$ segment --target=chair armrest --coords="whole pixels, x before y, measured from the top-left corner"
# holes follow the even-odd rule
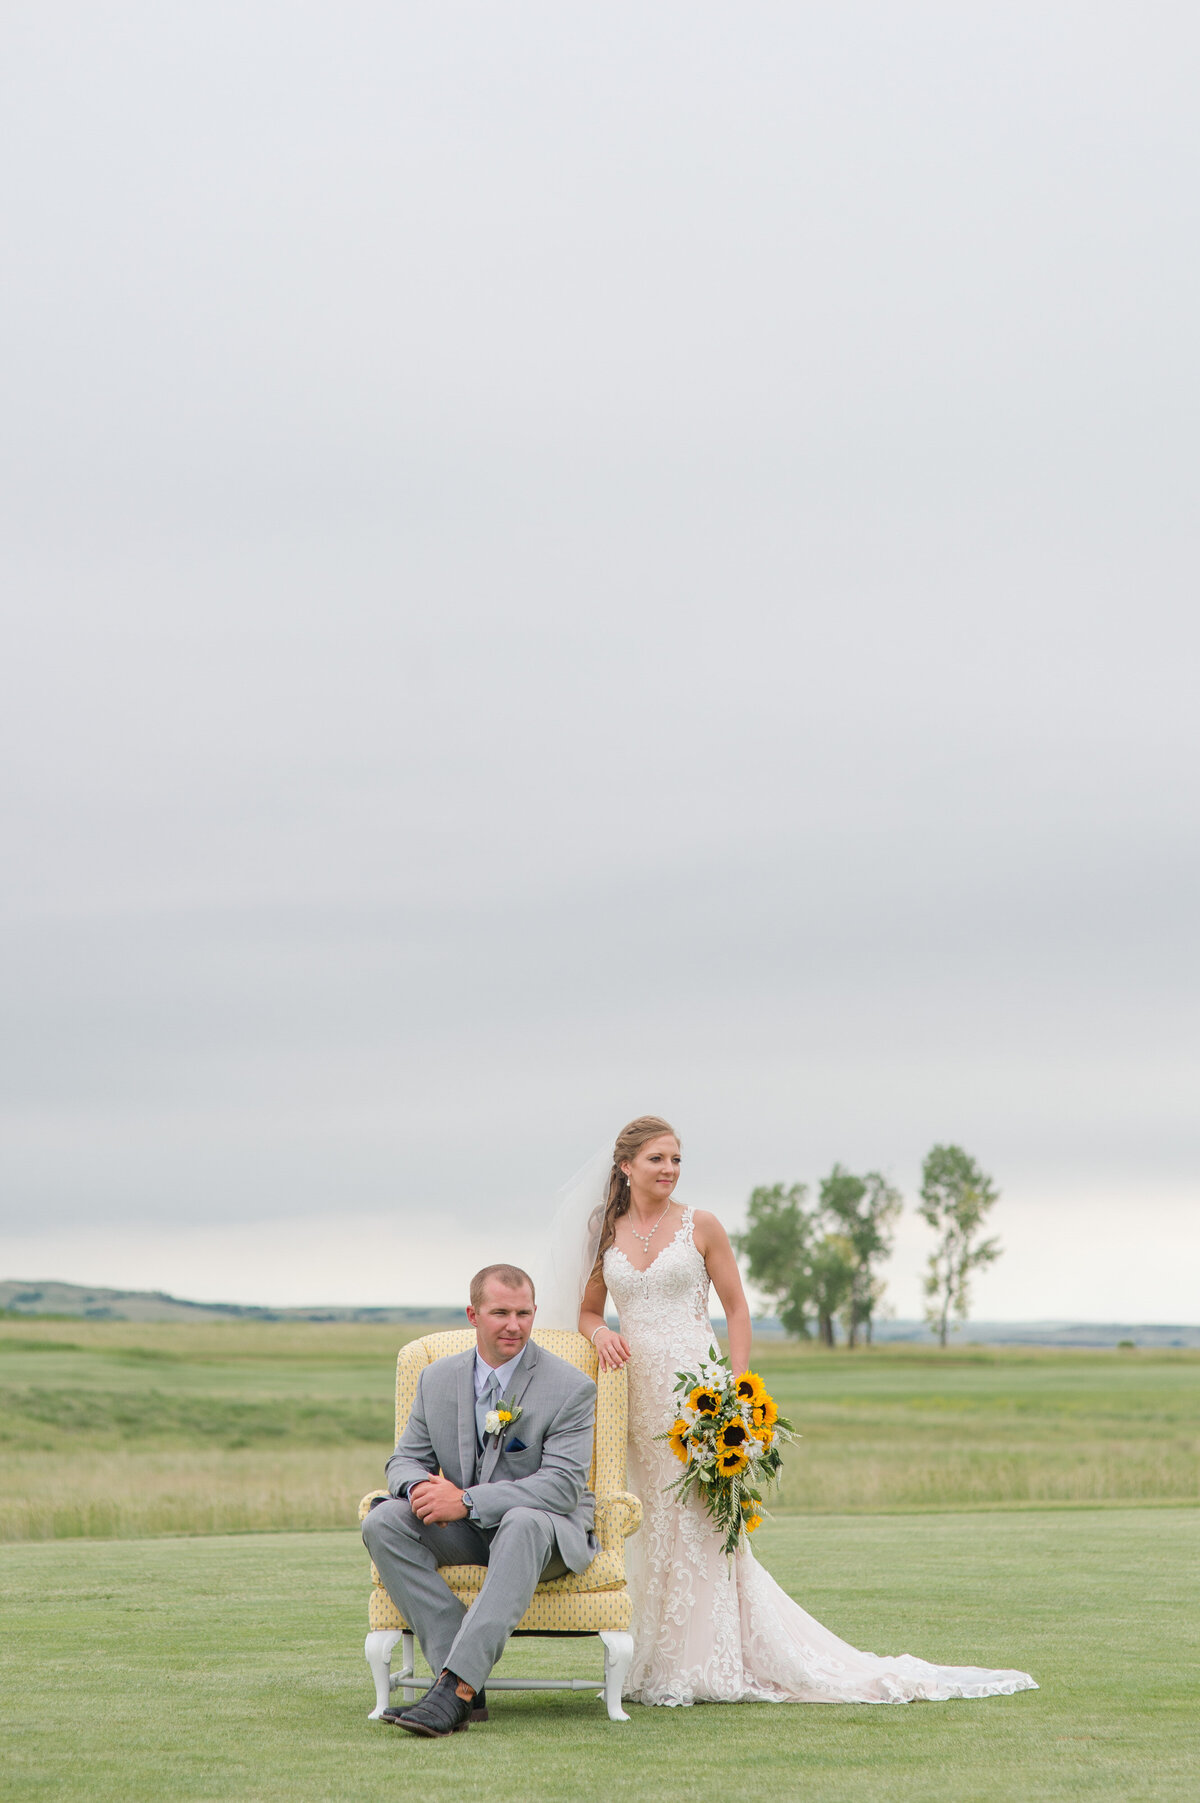
[[[643,1517],[643,1507],[639,1498],[628,1492],[614,1492],[598,1498],[596,1504],[597,1528],[602,1544],[606,1547],[619,1545],[620,1540],[629,1536],[640,1527]]]
[[[376,1490],[366,1494],[361,1500],[358,1506],[358,1519],[361,1523],[366,1517],[375,1501],[387,1499],[390,1493],[386,1490]]]

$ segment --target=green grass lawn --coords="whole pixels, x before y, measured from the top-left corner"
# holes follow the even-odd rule
[[[24,1321],[0,1323],[0,1541],[0,1797],[112,1799],[422,1799],[709,1798],[731,1792],[854,1803],[1088,1800],[1159,1803],[1200,1796],[1197,1642],[1200,1512],[1186,1506],[1200,1498],[1200,1354],[1181,1352],[1090,1353],[888,1347],[851,1354],[765,1342],[756,1362],[804,1437],[791,1452],[777,1518],[755,1537],[758,1553],[808,1609],[859,1646],[952,1662],[1023,1666],[1044,1686],[1037,1694],[948,1705],[641,1710],[619,1727],[588,1694],[498,1694],[492,1722],[448,1743],[420,1743],[365,1719],[373,1697],[362,1653],[368,1566],[352,1522],[359,1494],[377,1484],[391,1443],[395,1328],[360,1324]],[[600,1675],[599,1646],[589,1641],[513,1643],[504,1670]]]
[[[0,1322],[0,1539],[339,1527],[352,1518],[360,1494],[378,1484],[392,1441],[393,1370],[400,1330],[360,1323],[139,1323],[29,1320]],[[765,1341],[756,1352],[759,1367],[804,1438],[791,1451],[777,1509],[851,1511],[1200,1500],[1200,1352],[881,1347],[846,1353]]]
[[[353,1532],[14,1544],[0,1548],[0,1692],[4,1696],[0,1796],[28,1801],[83,1797],[90,1803],[248,1799],[333,1803],[381,1796],[444,1803],[452,1799],[708,1799],[729,1794],[847,1803],[1185,1803],[1200,1795],[1200,1513],[1189,1508],[787,1517],[757,1536],[764,1562],[813,1613],[857,1644],[881,1652],[1029,1668],[1043,1688],[1009,1698],[904,1707],[798,1706],[632,1710],[629,1725],[611,1724],[590,1693],[497,1695],[491,1722],[445,1742],[418,1742],[365,1718],[373,1696],[362,1655],[367,1579],[365,1555]],[[601,1666],[596,1642],[514,1642],[502,1669],[585,1675]]]

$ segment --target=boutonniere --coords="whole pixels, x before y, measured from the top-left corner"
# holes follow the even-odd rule
[[[518,1420],[523,1412],[521,1407],[518,1403],[513,1409],[502,1407],[487,1412],[484,1423],[485,1433],[490,1436],[502,1434],[514,1423]]]

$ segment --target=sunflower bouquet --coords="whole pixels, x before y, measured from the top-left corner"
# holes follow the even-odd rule
[[[656,1438],[665,1440],[686,1469],[667,1489],[684,1498],[695,1492],[703,1498],[707,1511],[723,1538],[726,1555],[736,1553],[743,1535],[753,1533],[764,1518],[763,1489],[776,1480],[783,1462],[781,1447],[796,1437],[790,1422],[780,1416],[759,1375],[749,1371],[736,1375],[714,1345],[697,1372],[677,1372],[676,1393],[684,1398],[673,1426]]]

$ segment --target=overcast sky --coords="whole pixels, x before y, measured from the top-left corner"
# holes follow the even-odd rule
[[[978,1314],[1196,1320],[1200,1262],[1198,544],[1200,19],[1182,4],[605,4],[42,4],[3,23],[3,506],[4,1103],[0,1272],[258,1301],[447,1302],[486,1258],[535,1257],[555,1187],[633,1113],[666,1112],[684,1135],[685,1196],[737,1223],[753,1184],[881,1167],[913,1198],[927,1147],[958,1140],[996,1177],[1005,1257],[978,1285]],[[890,1300],[915,1314],[926,1231],[908,1215]]]

